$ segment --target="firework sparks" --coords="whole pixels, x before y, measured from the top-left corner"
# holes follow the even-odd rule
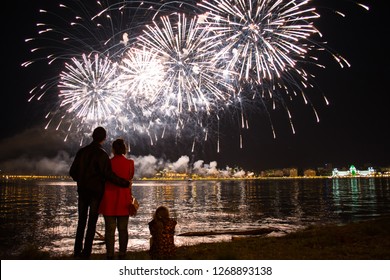
[[[310,1],[295,0],[291,1],[251,0],[202,0],[198,5],[207,10],[205,22],[210,26],[214,35],[214,40],[221,42],[220,47],[215,54],[215,59],[226,68],[239,74],[236,83],[238,97],[232,100],[239,103],[238,107],[243,128],[247,126],[245,116],[245,105],[256,103],[266,110],[268,106],[262,106],[268,102],[272,104],[271,108],[275,110],[277,102],[284,108],[288,116],[292,131],[295,133],[291,113],[288,107],[289,100],[296,96],[301,96],[305,104],[311,105],[318,123],[319,117],[307,94],[305,89],[315,87],[312,83],[312,75],[304,68],[309,64],[325,67],[319,63],[315,53],[325,51],[331,52],[322,44],[313,38],[322,36],[315,26],[314,21],[320,17],[315,8],[310,5]],[[335,53],[331,53],[332,57],[343,67],[349,64],[344,58]],[[270,119],[274,137],[276,136]],[[328,103],[326,98],[324,95],[325,102]]]
[[[127,51],[120,66],[121,70],[121,74],[119,80],[124,88],[126,89],[129,101],[139,104],[142,107],[148,107],[150,103],[152,103],[155,98],[155,96],[164,80],[165,73],[164,68],[160,60],[158,59],[157,54],[147,50],[144,46],[142,49],[132,48]]]
[[[77,118],[82,119],[82,122],[88,122],[92,121],[92,126],[99,124],[109,117],[121,111],[121,107],[124,102],[124,94],[118,86],[117,77],[117,64],[110,61],[107,57],[101,59],[97,53],[90,59],[83,53],[82,61],[72,58],[73,65],[66,62],[65,67],[67,71],[63,71],[60,76],[60,81],[58,86],[60,90],[59,97],[62,99],[60,107],[66,107],[66,113],[74,113]]]
[[[188,1],[96,1],[93,5],[69,0],[67,5],[59,5],[60,12],[56,13],[41,10],[46,23],[37,24],[39,32],[37,38],[25,40],[34,46],[30,51],[39,58],[23,63],[25,67],[42,60],[61,69],[60,79],[51,78],[33,89],[30,98],[40,100],[47,94],[53,92],[59,101],[57,108],[48,113],[49,123],[54,123],[55,116],[59,116],[55,126],[58,130],[68,122],[67,135],[74,129],[81,131],[90,131],[96,124],[109,126],[113,136],[134,131],[148,135],[151,145],[170,131],[177,137],[191,137],[194,149],[196,139],[207,140],[218,126],[222,115],[238,118],[242,129],[249,129],[248,111],[263,110],[269,117],[274,138],[276,134],[268,110],[282,106],[287,114],[293,132],[295,132],[292,120],[293,115],[289,107],[290,101],[299,96],[312,107],[318,122],[320,118],[307,95],[307,89],[314,87],[314,75],[308,71],[307,66],[315,65],[324,68],[317,54],[324,51],[329,53],[342,67],[350,65],[343,57],[332,51],[320,40],[322,35],[314,23],[321,16],[309,0],[210,0]],[[240,147],[244,141],[240,134]],[[357,4],[367,10],[366,6]]]
[[[154,26],[148,28],[139,39],[142,45],[147,47],[157,54],[165,69],[165,77],[160,89],[156,93],[153,101],[160,99],[164,108],[174,105],[177,109],[178,113],[185,111],[204,111],[210,114],[211,106],[217,102],[225,102],[229,95],[229,91],[232,91],[231,85],[226,81],[226,73],[215,66],[211,59],[214,55],[213,45],[209,43],[208,33],[206,29],[200,29],[197,23],[197,18],[188,19],[184,14],[178,14],[176,22],[173,26],[171,18],[165,16],[161,18],[161,27],[155,22]]]
[[[163,68],[162,79],[150,96],[150,101],[160,116],[166,119],[166,123],[176,124],[171,126],[176,135],[181,135],[184,128],[189,128],[193,132],[198,131],[201,135],[192,133],[188,134],[195,138],[206,139],[209,126],[218,121],[217,117],[223,107],[228,103],[234,90],[231,82],[234,72],[219,68],[214,61],[215,47],[214,42],[209,36],[209,31],[204,28],[200,28],[198,23],[199,17],[188,18],[183,14],[174,14],[169,17],[163,16],[151,26],[147,26],[147,30],[139,38],[139,48],[145,49],[154,54]]]

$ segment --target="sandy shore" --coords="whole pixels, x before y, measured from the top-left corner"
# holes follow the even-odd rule
[[[234,237],[229,242],[209,243],[200,244],[192,246],[183,246],[177,248],[177,253],[174,259],[187,260],[219,260],[223,259],[230,260],[331,260],[390,260],[390,215],[359,222],[342,225],[335,224],[309,227],[301,231],[278,237],[264,237],[264,235],[248,237],[244,236]],[[25,260],[32,259],[50,259],[71,260],[73,257],[68,255],[52,257],[49,252],[42,252],[35,248],[31,248],[13,259]],[[150,259],[149,255],[147,251],[139,252],[128,252],[127,259],[132,260],[146,260]],[[105,254],[93,254],[91,260],[105,260]],[[6,256],[2,256],[2,259],[10,259]]]

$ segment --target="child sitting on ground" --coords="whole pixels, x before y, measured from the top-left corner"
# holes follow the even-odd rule
[[[168,208],[164,206],[159,206],[156,210],[152,221],[149,222],[149,227],[150,233],[152,237],[150,241],[150,250],[149,252],[152,259],[168,259],[174,257],[176,249],[174,242],[175,227],[178,222],[170,217]]]

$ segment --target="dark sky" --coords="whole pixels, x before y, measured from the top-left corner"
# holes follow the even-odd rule
[[[231,125],[220,125],[224,129],[220,135],[220,152],[216,153],[216,139],[203,144],[193,155],[194,160],[217,161],[219,167],[232,166],[239,166],[247,170],[257,171],[272,168],[295,167],[321,167],[328,163],[339,168],[353,164],[359,168],[390,166],[390,155],[388,129],[390,120],[388,80],[389,54],[387,40],[388,26],[385,1],[360,1],[371,7],[368,12],[349,1],[315,0],[316,5],[322,17],[315,23],[330,47],[345,57],[350,63],[352,67],[342,69],[328,56],[321,62],[327,69],[315,69],[317,87],[316,91],[325,94],[331,105],[326,106],[313,94],[320,119],[318,124],[311,110],[299,104],[292,108],[295,134],[292,133],[284,111],[271,113],[276,131],[276,139],[273,138],[267,119],[263,114],[251,114],[250,130],[243,132],[243,149],[239,147],[238,129]],[[49,74],[50,68],[21,68],[21,63],[32,58],[28,46],[23,40],[34,35],[38,9],[46,2],[54,1],[35,0],[9,3],[12,7],[7,9],[2,17],[3,35],[3,60],[2,83],[3,87],[0,105],[0,163],[6,164],[12,160],[23,158],[33,159],[46,158],[54,158],[66,161],[73,156],[77,149],[74,145],[64,141],[53,131],[44,131],[44,118],[47,104],[36,102],[28,103],[28,91]],[[154,147],[134,146],[131,153],[138,155],[151,153],[158,157],[162,156],[172,161],[183,155],[192,156],[187,145],[174,144],[174,141],[167,141]],[[332,12],[332,8],[339,8],[347,14],[345,18],[337,16]]]

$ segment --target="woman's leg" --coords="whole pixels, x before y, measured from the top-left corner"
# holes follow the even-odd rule
[[[126,252],[127,252],[128,238],[128,226],[129,216],[118,216],[117,218],[117,222],[119,237],[119,258],[125,258]]]
[[[115,236],[116,224],[116,217],[114,216],[104,216],[105,224],[105,235],[106,251],[107,259],[113,259],[114,255]]]

